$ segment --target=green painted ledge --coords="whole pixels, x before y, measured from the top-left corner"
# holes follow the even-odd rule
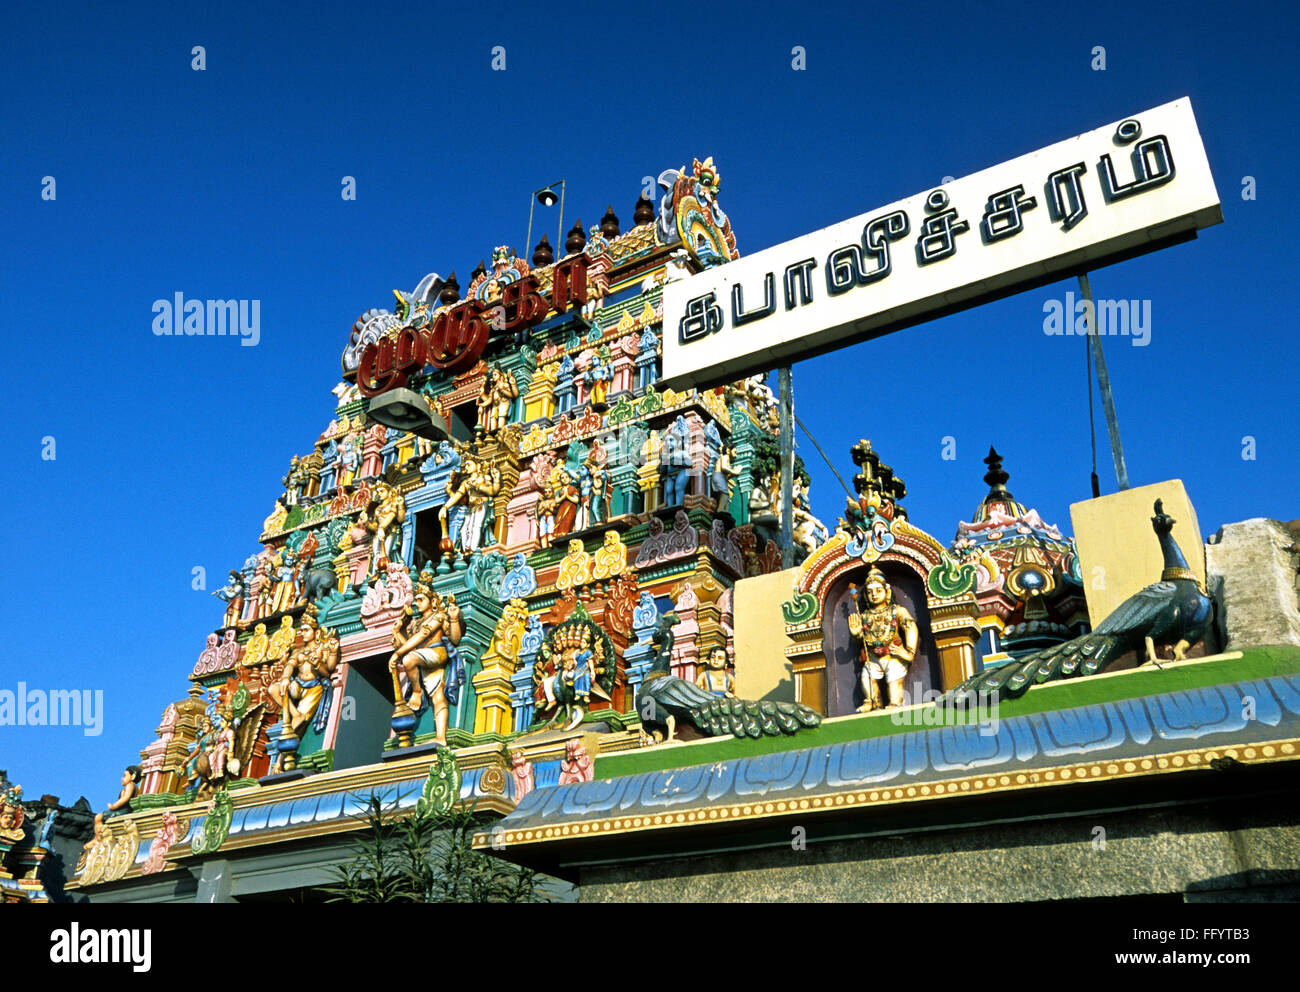
[[[1178,663],[1164,662],[1162,670],[1151,666],[1062,681],[1035,687],[1018,699],[1002,701],[996,715],[1000,719],[1096,704],[1300,672],[1300,646],[1265,646]],[[815,747],[894,734],[940,725],[935,721],[923,722],[924,715],[935,713],[931,703],[889,712],[826,719],[819,727],[792,735],[756,739],[711,739],[602,755],[596,758],[595,778],[602,779]],[[979,723],[987,714],[971,713],[960,722]]]

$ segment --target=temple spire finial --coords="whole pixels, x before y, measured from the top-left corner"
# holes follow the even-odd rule
[[[991,444],[988,455],[983,462],[990,467],[984,476],[984,482],[990,486],[988,497],[1010,501],[1014,498],[1006,488],[1006,484],[1009,479],[1009,473],[1002,468],[1002,458]]]

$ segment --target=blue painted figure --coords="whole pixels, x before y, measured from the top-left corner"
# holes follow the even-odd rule
[[[678,415],[674,423],[663,432],[663,445],[660,455],[661,468],[664,479],[664,507],[683,504],[692,467],[692,463],[689,448],[689,430],[684,415]]]

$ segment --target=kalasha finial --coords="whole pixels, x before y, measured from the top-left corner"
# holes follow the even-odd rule
[[[854,488],[860,494],[865,494],[871,491],[894,500],[897,505],[906,495],[906,486],[903,480],[895,476],[892,467],[880,461],[880,456],[874,450],[869,439],[862,439],[849,449],[853,463],[863,470],[854,477]],[[900,516],[905,516],[902,506],[898,506],[897,510]]]
[[[586,236],[583,231],[581,219],[579,218],[569,232],[566,239],[564,247],[567,254],[575,254],[583,251],[586,245]]]
[[[653,222],[655,218],[655,214],[653,202],[647,196],[642,195],[638,197],[635,205],[633,217],[634,225],[639,226]]]
[[[449,306],[458,302],[460,298],[460,288],[454,270],[453,270],[445,281],[438,297],[440,303]]]
[[[600,223],[600,229],[603,236],[607,239],[612,240],[618,237],[620,233],[619,220],[613,211],[612,204],[610,204]]]
[[[985,464],[989,466],[989,470],[984,476],[984,482],[990,486],[990,491],[989,495],[1006,500],[1012,500],[1012,496],[1005,486],[1009,478],[1009,474],[1002,467],[1002,458],[991,445],[989,453],[984,460]]]
[[[486,266],[483,260],[480,259],[476,267],[471,274],[471,284],[481,276],[485,275],[486,271]]]
[[[543,234],[540,241],[535,247],[531,260],[533,266],[545,266],[554,263],[554,252],[546,234]]]

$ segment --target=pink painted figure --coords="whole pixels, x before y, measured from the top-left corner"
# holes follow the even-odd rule
[[[222,728],[215,736],[213,742],[209,745],[208,752],[212,780],[218,780],[225,774],[227,761],[234,744],[234,734],[230,720],[223,720]]]
[[[226,630],[222,641],[217,651],[217,671],[224,671],[235,667],[242,649],[236,640],[236,631],[232,628]]]
[[[217,670],[218,660],[219,637],[215,632],[207,636],[206,645],[198,658],[192,674],[199,675],[208,674]]]
[[[516,803],[535,788],[534,770],[531,763],[527,761],[523,752],[516,749],[511,752],[513,788],[513,797]]]
[[[382,472],[382,449],[385,443],[388,429],[382,424],[377,424],[366,432],[360,474],[362,478],[378,477]]]
[[[413,587],[407,568],[402,561],[388,561],[386,568],[387,576],[386,585],[389,597],[388,604],[391,608],[400,609],[411,604],[413,597]]]
[[[177,819],[174,813],[169,810],[164,812],[161,825],[150,845],[148,856],[141,868],[141,874],[151,874],[161,872],[165,866],[165,857],[172,845],[176,842],[179,832],[179,827]]]
[[[561,761],[561,770],[558,783],[562,785],[593,781],[594,776],[594,763],[583,746],[580,739],[575,738],[569,741],[566,746],[566,755]]]

